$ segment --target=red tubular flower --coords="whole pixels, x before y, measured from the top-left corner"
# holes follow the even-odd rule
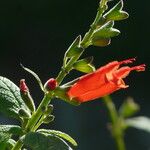
[[[78,101],[83,102],[89,101],[98,98],[108,95],[118,90],[123,88],[127,88],[129,86],[124,83],[123,78],[125,78],[130,72],[131,71],[135,70],[138,71],[144,71],[145,69],[145,64],[144,64],[137,66],[132,67],[126,66],[120,67],[120,65],[124,64],[133,63],[134,60],[135,62],[135,58],[133,58],[131,59],[125,60],[120,62],[116,61],[111,62],[104,66],[100,68],[94,72],[83,76],[74,84],[72,86],[68,91],[67,93],[70,98],[76,98]]]

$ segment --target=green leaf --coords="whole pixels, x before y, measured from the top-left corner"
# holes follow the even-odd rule
[[[3,142],[1,142],[0,145],[0,150],[6,150],[6,146],[7,144]]]
[[[92,39],[92,45],[96,46],[100,46],[103,47],[109,45],[111,43],[111,39],[109,38],[96,38],[96,37]]]
[[[73,42],[68,49],[65,54],[65,57],[70,57],[68,58],[73,57],[81,53],[83,50],[80,46],[81,38],[80,34]]]
[[[92,36],[92,38],[94,38],[98,39],[99,37],[99,39],[103,38],[106,39],[104,38],[109,38],[119,35],[120,31],[114,28],[113,29],[114,22],[112,21],[110,21],[108,22],[99,28],[95,30]]]
[[[130,119],[126,119],[125,124],[126,122],[127,127],[131,127],[145,131],[150,133],[150,118],[143,116],[139,116],[141,117],[135,117]]]
[[[29,110],[22,99],[20,94],[20,90],[13,82],[8,79],[4,77],[1,77],[0,75],[0,112],[1,112],[6,115],[12,117],[19,119],[18,110],[19,112],[20,108],[24,109],[28,112],[30,112]]]
[[[93,57],[89,57],[78,61],[75,63],[74,62],[73,68],[79,71],[86,73],[90,73],[94,71],[95,71],[95,67],[90,63],[93,61]]]
[[[12,135],[22,135],[23,134],[22,130],[20,126],[12,125],[0,125],[0,145],[7,145],[9,140],[10,139]]]
[[[33,150],[72,150],[72,148],[62,139],[57,136],[56,136],[49,134],[48,135],[40,133],[35,132],[31,132],[29,133],[23,138],[23,142],[25,145],[26,146],[32,149]]]
[[[9,150],[13,148],[16,143],[16,141],[12,139],[9,139],[6,144],[8,145],[6,146]]]
[[[137,103],[136,104],[132,98],[128,98],[121,106],[119,110],[120,117],[121,116],[125,118],[129,117],[133,115],[137,112],[139,111],[140,107]]]
[[[102,17],[106,18],[107,21],[114,20],[114,21],[126,19],[130,16],[129,15],[127,12],[123,11],[122,12],[123,4],[123,0],[120,1],[111,9]]]
[[[74,98],[72,99],[69,98],[67,94],[67,90],[71,87],[65,86],[60,86],[62,87],[57,87],[54,91],[54,93],[55,97],[65,101],[66,102],[75,106],[81,105],[80,104],[80,102],[79,102],[75,99]]]
[[[42,91],[44,91],[44,87],[41,80],[37,74],[30,69],[26,67],[25,67],[21,64],[20,64],[22,68],[33,76],[37,81]]]
[[[54,130],[40,129],[39,128],[38,132],[49,134],[55,135],[61,138],[62,138],[70,143],[75,146],[77,146],[77,144],[75,140],[70,136],[67,134],[60,131]]]

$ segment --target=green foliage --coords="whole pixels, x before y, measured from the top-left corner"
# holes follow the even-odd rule
[[[12,117],[20,119],[19,118],[18,110],[19,112],[20,108],[22,108],[28,112],[30,112],[29,110],[22,99],[20,95],[20,90],[13,82],[8,79],[4,77],[1,77],[0,75],[0,112],[1,112],[6,115]]]
[[[93,57],[87,57],[89,58],[82,59],[74,63],[73,68],[79,71],[86,73],[90,73],[94,71],[95,71],[95,67],[91,64],[93,60]]]
[[[72,148],[61,138],[59,138],[59,137],[52,134],[46,134],[34,132],[32,132],[28,133],[23,139],[23,143],[26,144],[24,145],[32,149],[33,150],[72,150]]]
[[[110,21],[108,22],[99,28],[94,31],[93,35],[92,36],[94,41],[94,38],[108,38],[113,37],[119,35],[120,31],[114,28],[113,29],[114,23],[113,21]]]
[[[95,46],[99,46],[103,47],[109,45],[111,41],[111,39],[109,38],[104,38],[94,37],[92,41],[92,44]]]
[[[19,116],[23,118],[30,118],[32,116],[30,114],[23,109],[20,109],[19,112]]]
[[[140,117],[129,118],[131,119],[126,119],[126,122],[125,122],[127,126],[127,127],[131,127],[141,130],[145,131],[150,133],[150,118],[143,116],[138,116]]]
[[[23,134],[22,130],[19,126],[13,125],[0,125],[0,144],[2,145],[6,145],[7,141],[8,142],[12,135],[22,135]]]
[[[119,112],[120,116],[125,118],[129,117],[133,115],[138,111],[139,111],[140,108],[138,104],[134,102],[132,98],[128,98],[121,106],[119,110]]]
[[[52,130],[43,129],[39,129],[38,132],[49,134],[55,135],[61,138],[62,138],[70,143],[75,146],[77,146],[77,144],[75,140],[70,136],[67,134],[60,131]]]
[[[104,15],[104,19],[105,17],[107,21],[113,20],[111,21],[117,21],[121,20],[126,19],[130,16],[129,15],[127,12],[123,11],[122,12],[123,4],[123,0],[120,1],[111,9]]]
[[[55,117],[56,116],[50,115],[46,116],[43,120],[43,123],[48,124],[53,121],[54,121]]]
[[[79,54],[83,51],[81,47],[80,46],[81,38],[80,34],[73,42],[68,49],[65,54],[65,57],[69,57],[70,58],[75,56]]]
[[[9,139],[6,144],[7,144],[7,147],[9,150],[13,148],[16,143],[17,142],[12,139]]]

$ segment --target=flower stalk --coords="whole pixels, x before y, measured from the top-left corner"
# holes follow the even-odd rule
[[[126,150],[125,146],[124,137],[124,130],[122,128],[122,120],[119,116],[114,103],[113,102],[110,96],[106,96],[104,97],[103,98],[104,102],[108,111],[111,123],[111,130],[112,136],[114,139],[116,143],[116,146],[118,150]]]

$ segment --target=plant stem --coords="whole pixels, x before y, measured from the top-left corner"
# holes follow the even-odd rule
[[[94,31],[97,27],[99,20],[101,17],[103,13],[106,10],[101,4],[98,9],[96,17],[94,21],[91,25],[91,27],[87,33],[85,35],[83,39],[80,44],[83,49],[83,50],[80,54],[76,56],[71,58],[67,64],[65,59],[65,67],[64,64],[56,79],[58,83],[58,85],[62,82],[65,77],[71,70],[73,65],[80,57],[84,51],[84,49],[88,47],[90,44],[91,37]],[[49,104],[52,97],[52,93],[50,92],[48,93],[46,93],[38,108],[35,113],[34,112],[32,116],[29,120],[25,128],[27,132],[32,131],[34,131],[41,125],[42,121],[40,118],[41,117],[43,112],[42,111],[42,107],[47,106]],[[19,139],[18,141],[15,145],[13,149],[14,150],[20,150],[20,149],[23,145]],[[105,3],[105,0],[104,1]]]
[[[18,140],[14,147],[13,146],[12,150],[20,150],[21,149],[23,145],[21,140]]]
[[[117,111],[113,102],[110,96],[105,96],[104,98],[103,96],[104,102],[108,110],[111,121],[111,126],[112,124],[111,129],[112,135],[116,143],[117,149],[120,150],[126,150],[124,140],[124,130],[122,128],[121,123],[121,119],[118,115]]]
[[[32,131],[32,129],[36,124],[39,120],[42,114],[43,114],[42,109],[44,107],[46,107],[49,103],[52,97],[52,93],[50,92],[48,93],[46,93],[38,108],[34,114],[33,114],[26,127],[26,128],[28,131]]]

